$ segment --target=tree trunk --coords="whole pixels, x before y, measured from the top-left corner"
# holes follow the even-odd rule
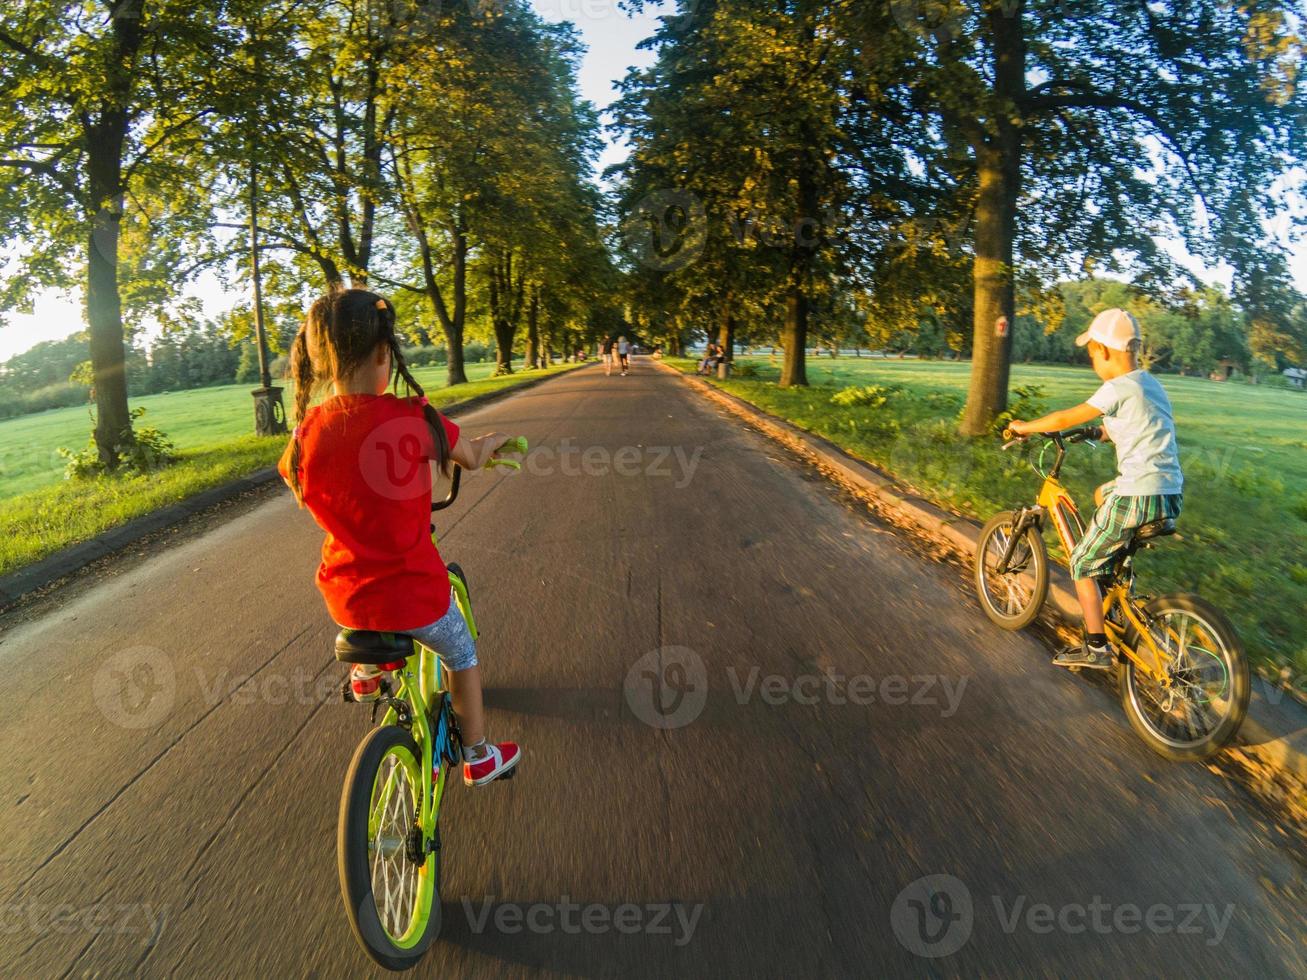
[[[454,311],[452,320],[457,329],[457,340],[447,337],[449,351],[447,377],[447,386],[466,383],[468,379],[464,370],[463,339],[467,302],[467,285],[466,281],[468,245],[466,228],[460,219],[455,236],[453,285],[454,289]]]
[[[489,304],[493,330],[496,342],[496,376],[513,373],[512,364],[512,350],[524,295],[524,276],[520,270],[515,275],[513,250],[509,249],[500,255],[495,256],[489,279]]]
[[[724,349],[724,357],[717,367],[718,377],[723,379],[727,378],[733,365],[735,332],[735,318],[730,306],[731,301],[728,297],[726,313],[724,313],[720,329],[718,342]]]
[[[539,352],[539,322],[540,288],[539,284],[534,284],[531,288],[527,322],[527,332],[525,350],[525,369],[530,370],[538,368]]]
[[[804,242],[797,233],[792,247],[789,292],[786,302],[786,316],[782,337],[785,350],[780,382],[781,387],[806,386],[806,346],[812,301],[809,292],[817,242]],[[808,151],[800,156],[797,177],[800,221],[814,220],[819,211],[818,189],[814,169],[817,165]]]
[[[786,301],[786,315],[782,335],[784,354],[779,387],[804,386],[808,384],[806,376],[806,348],[809,308],[809,299],[799,283],[793,283]]]
[[[465,371],[463,345],[466,303],[466,239],[462,236],[455,236],[453,312],[451,316],[434,275],[434,268],[431,263],[429,250],[423,241],[424,272],[426,291],[445,338],[447,350],[447,387],[468,382]]]
[[[91,229],[88,241],[86,305],[97,414],[94,436],[100,461],[110,471],[118,464],[117,448],[131,433],[125,366],[125,348],[118,274],[119,243],[124,194],[122,183],[122,158],[128,125],[132,83],[132,68],[141,39],[140,9],[113,16],[114,51],[98,116],[87,125],[85,133],[88,203]]]
[[[1015,322],[1014,243],[1016,208],[1020,191],[1021,135],[1008,106],[1019,104],[1025,90],[1024,43],[1019,5],[1015,12],[990,11],[989,24],[995,51],[996,134],[973,139],[978,178],[973,271],[974,300],[972,364],[968,397],[960,429],[963,434],[974,436],[987,434],[996,416],[1006,408],[1013,329]]]
[[[1015,317],[1015,294],[1013,276],[1013,238],[1018,176],[1016,168],[999,153],[985,153],[979,167],[979,192],[976,211],[975,251],[973,278],[974,289],[973,352],[969,393],[961,429],[965,435],[986,435],[995,417],[1006,408],[1013,324]],[[1011,154],[1015,161],[1019,161],[1019,154]],[[1004,319],[1007,327],[999,331]]]

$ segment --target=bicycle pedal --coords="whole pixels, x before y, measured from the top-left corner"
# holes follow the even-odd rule
[[[514,778],[518,771],[518,767],[516,764],[515,766],[496,778],[493,782],[500,782],[510,780]]]

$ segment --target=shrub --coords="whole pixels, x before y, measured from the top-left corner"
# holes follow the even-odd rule
[[[0,390],[0,418],[6,418],[43,411],[56,408],[69,407],[86,404],[88,400],[88,389],[78,384],[66,382],[57,382],[31,391],[12,391]]]
[[[993,424],[993,430],[996,434],[1002,432],[1014,419],[1031,420],[1046,413],[1046,391],[1042,385],[1021,385],[1011,389],[1015,398],[1010,401],[1007,409],[998,415]]]
[[[1302,496],[1295,500],[1291,506],[1291,510],[1296,516],[1304,521],[1307,521],[1307,496]]]
[[[176,446],[156,427],[135,425],[145,413],[145,407],[137,407],[130,410],[132,426],[122,433],[122,441],[114,447],[118,460],[118,471],[145,475],[176,461]],[[88,479],[103,475],[106,470],[100,458],[93,434],[86,448],[80,451],[73,451],[60,447],[58,453],[67,460],[64,476],[68,479]]]
[[[902,385],[869,385],[842,389],[831,396],[830,400],[832,404],[844,407],[860,407],[879,408],[884,406],[894,394],[902,391]]]

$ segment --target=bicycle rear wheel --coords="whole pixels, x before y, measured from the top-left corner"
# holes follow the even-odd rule
[[[1013,532],[1015,516],[1014,512],[1003,512],[994,516],[982,530],[977,544],[974,575],[977,592],[982,607],[989,619],[1009,631],[1023,629],[1035,620],[1047,596],[1049,581],[1048,559],[1045,545],[1037,527],[1028,527],[1014,546],[1006,573],[1000,574],[997,568]]]
[[[352,931],[369,958],[389,970],[406,970],[416,965],[441,930],[441,909],[439,899],[440,849],[423,854],[420,823],[422,753],[410,734],[403,728],[392,725],[373,730],[357,748],[344,783],[338,825],[338,867],[342,894]]]
[[[1125,660],[1121,686],[1122,705],[1133,729],[1156,753],[1175,761],[1195,761],[1209,757],[1231,741],[1245,718],[1250,695],[1250,672],[1242,643],[1224,615],[1202,598],[1188,593],[1156,597],[1144,607],[1151,637],[1167,659],[1166,668],[1171,678],[1170,687],[1163,687],[1139,670],[1128,656]],[[1133,629],[1126,640],[1138,650],[1143,641]]]

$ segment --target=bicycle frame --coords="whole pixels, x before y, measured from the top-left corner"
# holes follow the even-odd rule
[[[422,844],[426,854],[433,850],[439,809],[443,795],[448,767],[440,766],[438,779],[432,775],[436,768],[436,753],[452,743],[456,736],[449,729],[449,713],[444,710],[443,700],[447,695],[443,681],[443,673],[438,656],[414,641],[412,654],[395,674],[397,688],[386,701],[387,709],[381,721],[382,726],[404,723],[409,724],[422,754],[421,815]],[[473,641],[479,637],[465,582],[451,571],[449,578],[453,598],[466,622]],[[432,505],[433,512],[450,506],[458,494],[461,470],[455,467],[452,477],[451,489],[445,500]],[[394,785],[393,781],[382,793],[370,819],[370,825],[377,815],[384,812]],[[436,532],[432,525],[432,542],[436,543]]]

